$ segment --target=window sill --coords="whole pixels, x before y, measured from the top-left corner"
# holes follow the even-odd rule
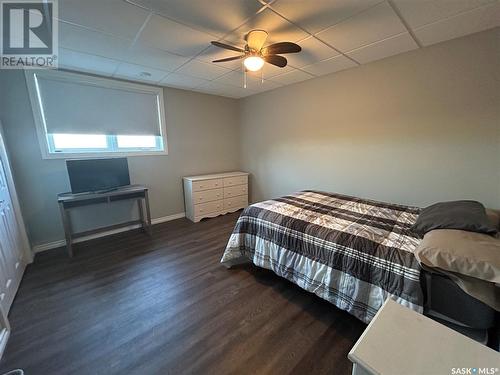
[[[43,159],[77,159],[94,158],[115,157],[150,156],[163,156],[168,155],[168,150],[162,151],[137,151],[115,152],[89,152],[77,153],[73,152],[63,153],[65,152],[57,153],[51,153],[45,152],[42,156]]]

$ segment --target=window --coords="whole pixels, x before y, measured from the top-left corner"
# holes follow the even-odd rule
[[[117,136],[117,144],[118,148],[122,149],[131,148],[145,148],[143,149],[151,148],[155,148],[157,140],[155,136]]]
[[[97,153],[101,152],[118,153],[149,151],[154,152],[158,150],[162,150],[162,138],[158,136],[130,135],[123,136],[105,135],[75,134],[47,134],[48,148],[51,153],[61,153],[65,154],[72,153]]]
[[[26,72],[28,87],[43,158],[91,157],[107,155],[150,155],[167,153],[165,125],[163,106],[163,92],[161,88],[146,85],[129,83],[66,72],[43,70],[44,71]]]
[[[55,151],[59,150],[61,151],[74,149],[78,150],[93,149],[107,149],[107,140],[105,135],[98,135],[76,134],[49,134],[49,148]]]

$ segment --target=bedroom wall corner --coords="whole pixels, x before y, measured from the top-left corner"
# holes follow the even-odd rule
[[[240,104],[241,156],[242,169],[251,173],[250,183],[251,201],[268,199],[303,189],[318,189],[397,203],[422,206],[438,201],[461,199],[475,199],[492,208],[500,208],[500,83],[498,67],[500,63],[500,27],[406,53],[329,75],[320,77],[242,99]]]

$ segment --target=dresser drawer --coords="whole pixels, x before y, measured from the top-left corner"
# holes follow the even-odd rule
[[[193,204],[197,204],[210,202],[212,201],[221,200],[223,197],[223,190],[222,188],[220,189],[205,190],[201,191],[193,192]]]
[[[194,192],[206,190],[213,189],[221,188],[223,185],[222,179],[208,179],[210,180],[205,180],[193,181],[192,184],[192,191]]]
[[[223,194],[224,192],[224,198],[229,198],[239,196],[247,196],[248,194],[248,185],[244,184],[246,185],[238,185],[234,186],[224,187]]]
[[[223,181],[224,187],[229,186],[242,185],[247,183],[248,176],[244,175],[246,176],[242,176],[228,177],[224,178]]]
[[[197,218],[197,216],[202,216],[206,214],[214,213],[215,212],[222,211],[224,205],[222,200],[217,200],[219,201],[214,201],[206,203],[199,204],[195,204],[194,207],[194,214]]]
[[[224,210],[235,210],[243,208],[247,206],[248,204],[248,200],[247,196],[239,196],[237,197],[224,199]]]

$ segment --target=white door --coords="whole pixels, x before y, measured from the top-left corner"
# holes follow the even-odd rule
[[[25,265],[23,261],[23,244],[19,227],[14,211],[8,186],[6,173],[3,161],[0,157],[0,304],[4,312],[8,313],[23,274]]]

